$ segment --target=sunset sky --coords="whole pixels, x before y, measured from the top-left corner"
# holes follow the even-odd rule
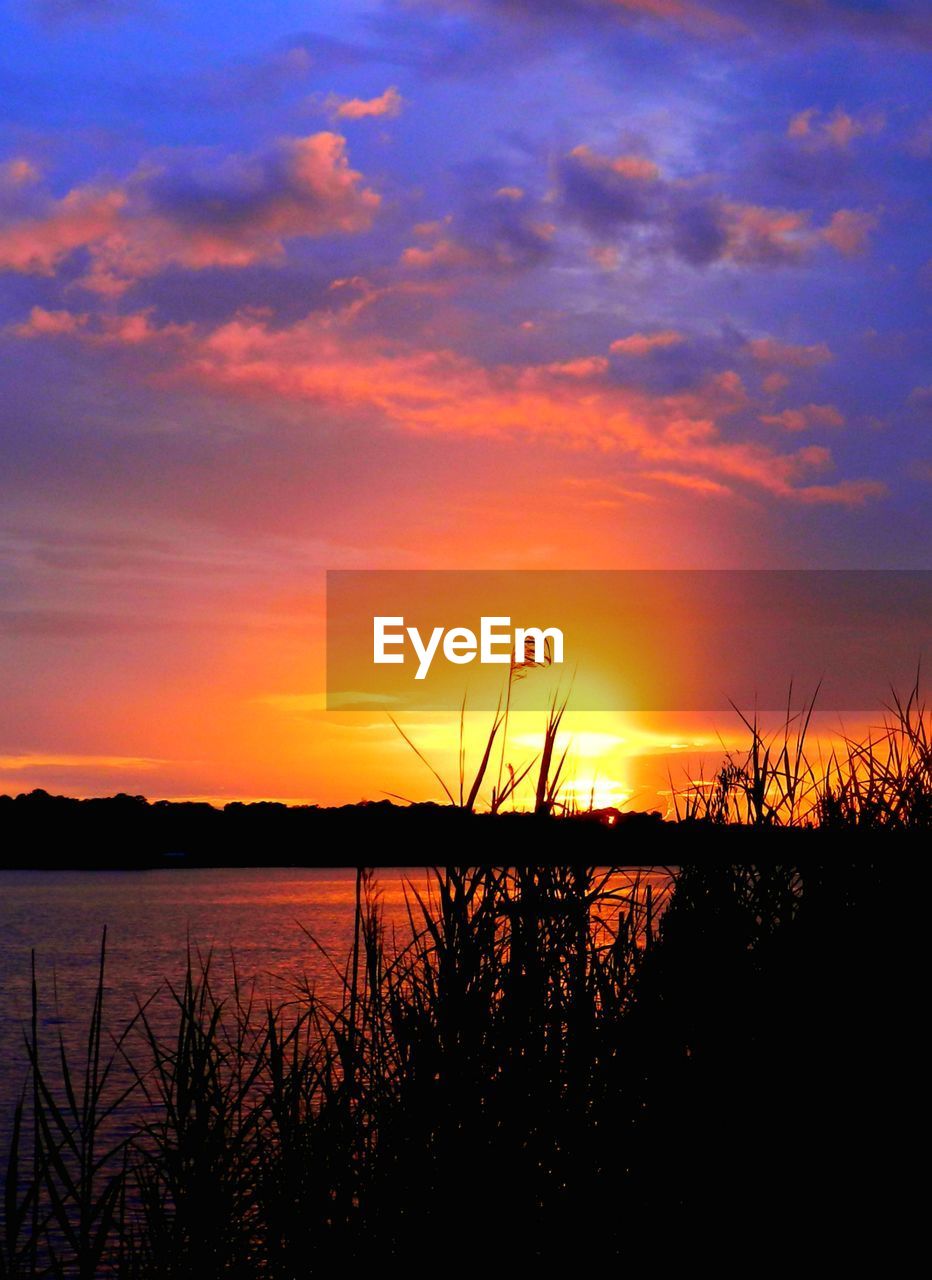
[[[351,568],[929,568],[932,247],[929,234],[932,12],[925,0],[274,0],[247,4],[169,0],[8,0],[0,47],[0,790],[342,801],[393,791],[424,798],[437,790],[383,715],[324,712],[324,571]],[[578,721],[579,779],[602,778],[607,795],[638,794],[646,760],[717,744],[695,721],[605,715]],[[439,761],[452,759],[448,720],[413,721]]]

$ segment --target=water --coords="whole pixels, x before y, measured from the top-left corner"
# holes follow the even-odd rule
[[[323,998],[338,996],[339,974],[305,933],[310,933],[341,970],[353,944],[355,869],[248,868],[244,869],[177,869],[123,872],[47,872],[9,871],[0,873],[0,1143],[26,1074],[23,1029],[30,1017],[32,949],[36,952],[41,1041],[53,1048],[60,1033],[79,1058],[96,988],[102,929],[108,927],[104,1024],[117,1032],[135,1015],[137,1004],[162,987],[163,994],[152,1008],[156,1026],[172,1026],[170,1000],[164,993],[164,979],[182,982],[187,946],[213,952],[212,969],[218,993],[229,991],[234,956],[239,977],[256,981],[257,994],[281,1001],[294,982],[306,977]],[[381,868],[376,875],[386,925],[407,934],[406,885],[427,892],[432,874],[422,868]]]
[[[23,1029],[31,1014],[31,950],[35,948],[43,1039],[52,1040],[61,1029],[68,1044],[78,1044],[86,1029],[96,988],[102,929],[108,927],[104,1021],[117,1031],[135,1014],[137,997],[144,1000],[170,979],[181,982],[188,943],[205,953],[213,948],[212,970],[219,991],[227,991],[232,973],[231,954],[241,977],[256,980],[258,994],[282,999],[292,982],[307,976],[324,997],[337,994],[338,976],[303,931],[307,929],[341,968],[353,942],[355,871],[351,868],[313,869],[251,868],[122,872],[46,872],[12,871],[0,873],[0,1130],[19,1095],[25,1072]],[[381,869],[377,877],[387,925],[403,925],[406,919],[405,884],[410,881],[423,891],[429,875],[422,869]]]

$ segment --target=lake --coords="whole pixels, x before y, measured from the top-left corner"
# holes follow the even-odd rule
[[[188,943],[205,953],[213,949],[213,969],[220,991],[227,988],[232,972],[231,954],[241,975],[256,980],[260,990],[281,998],[290,982],[307,974],[327,996],[338,990],[336,975],[303,930],[307,930],[341,967],[353,943],[355,869],[250,868],[124,872],[48,872],[12,871],[0,873],[0,1107],[5,1115],[18,1092],[25,1071],[22,1029],[30,1014],[31,950],[35,949],[43,1026],[58,1026],[60,1013],[70,1040],[85,1027],[95,992],[102,930],[108,929],[105,1010],[107,1024],[116,1030],[134,1015],[137,997],[145,1000],[167,979],[182,980]],[[405,883],[411,881],[423,891],[429,878],[423,869],[381,868],[378,877],[386,922],[402,924],[406,918]]]
[[[23,1029],[30,1015],[31,953],[35,948],[43,1041],[54,1045],[60,1029],[68,1045],[78,1045],[86,1030],[96,986],[102,929],[108,927],[104,1023],[116,1032],[135,1014],[137,997],[144,1000],[169,980],[182,981],[187,946],[213,952],[212,969],[219,993],[229,990],[234,955],[239,976],[256,981],[258,993],[282,999],[293,982],[306,976],[324,998],[338,995],[340,979],[320,948],[342,969],[353,943],[355,869],[241,868],[97,872],[8,871],[0,873],[0,1138],[4,1135],[25,1076]],[[380,868],[376,874],[386,925],[407,931],[406,887],[414,884],[423,894],[432,878],[424,868]],[[155,1007],[157,1021],[171,1013],[165,996]]]

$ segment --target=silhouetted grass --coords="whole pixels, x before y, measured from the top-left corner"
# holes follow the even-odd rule
[[[44,1060],[34,1026],[27,1039],[31,1089],[16,1118],[6,1180],[2,1276],[293,1277],[448,1251],[493,1275],[533,1258],[650,1258],[655,1234],[674,1222],[684,1244],[728,1205],[728,1233],[766,1229],[817,1193],[829,1219],[839,1199],[877,1184],[862,1146],[852,1158],[842,1121],[852,1075],[880,1062],[875,1015],[865,1037],[864,1008],[884,969],[851,983],[851,965],[861,965],[878,882],[876,869],[784,866],[683,868],[667,880],[586,866],[438,868],[427,894],[410,889],[408,928],[400,941],[387,938],[373,877],[359,872],[358,940],[343,972],[342,997],[328,1004],[303,988],[275,1007],[238,981],[222,995],[214,989],[210,959],[189,955],[180,984],[171,987],[175,1032],[159,1032],[147,1006],[114,1043],[104,1033],[102,968],[82,1060]],[[819,1186],[808,1187],[813,1144],[819,1147]],[[116,1123],[129,1105],[132,1123]]]
[[[849,1233],[864,1253],[867,1216],[883,1230],[887,1259],[895,1246],[884,1226],[897,1181],[888,1125],[870,1115],[907,1081],[897,1044],[914,1011],[893,902],[892,833],[929,827],[930,720],[916,693],[893,707],[884,729],[818,771],[806,756],[811,703],[771,738],[750,718],[748,754],[728,760],[711,788],[695,788],[681,813],[682,865],[660,877],[572,862],[438,867],[426,892],[409,887],[407,928],[389,936],[383,922],[376,878],[359,868],[353,945],[340,974],[340,996],[328,1002],[304,985],[274,1005],[238,979],[218,992],[208,958],[189,953],[179,982],[166,988],[174,1010],[170,1035],[146,1004],[115,1039],[104,1030],[105,947],[82,1055],[42,1044],[38,990],[24,1042],[29,1083],[14,1117],[5,1178],[0,1277],[177,1278],[331,1276],[355,1268],[402,1264],[446,1274],[510,1274],[536,1260],[576,1269],[610,1260],[635,1271],[728,1257],[742,1275],[762,1275],[784,1249],[798,1261],[802,1239],[830,1249],[836,1266]],[[701,857],[736,821],[763,830],[822,824],[804,859],[761,860],[752,854],[766,833],[743,831],[742,861]],[[563,822],[570,842],[583,820],[553,817],[560,770],[552,758],[562,707],[552,707],[522,853],[533,853],[533,831]],[[854,829],[880,832],[867,860],[848,855],[843,842]],[[651,862],[643,842],[632,860]]]
[[[767,733],[757,712],[751,717],[738,713],[750,737],[745,751],[729,753],[715,777],[707,783],[702,778],[672,793],[675,819],[702,819],[715,824],[739,824],[757,827],[817,827],[835,830],[923,830],[932,827],[932,711],[923,700],[918,680],[905,698],[894,690],[883,721],[861,741],[844,736],[825,761],[811,750],[808,741],[817,694],[794,712],[789,698],[785,719],[775,730]]]

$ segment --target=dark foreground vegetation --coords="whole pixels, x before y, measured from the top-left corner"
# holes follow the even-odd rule
[[[429,898],[411,897],[407,936],[390,940],[381,924],[377,879],[359,872],[356,936],[335,1006],[302,989],[276,1007],[256,999],[247,985],[217,991],[208,960],[190,961],[173,989],[175,1030],[158,1030],[145,1006],[132,1026],[107,1033],[103,978],[80,1059],[43,1041],[41,993],[27,1038],[29,1079],[16,1120],[7,1168],[0,1275],[175,1278],[331,1276],[390,1265],[443,1274],[510,1275],[547,1264],[576,1270],[608,1262],[634,1274],[713,1264],[716,1274],[765,1275],[781,1258],[836,1274],[846,1258],[880,1249],[886,1274],[894,1274],[907,1201],[897,1179],[911,1131],[910,956],[894,895],[904,869],[835,859],[831,865],[684,866],[661,901],[655,884],[578,865],[438,869]]]
[[[804,753],[805,720],[766,741],[754,723],[749,751],[675,799],[675,823],[647,815],[560,811],[549,758],[541,764],[535,814],[474,813],[475,785],[446,807],[374,805],[341,810],[149,805],[137,797],[82,803],[33,794],[0,806],[5,833],[47,834],[19,852],[56,849],[66,865],[81,865],[87,833],[122,866],[182,851],[193,861],[231,861],[225,840],[255,861],[340,863],[356,847],[375,860],[439,866],[427,897],[410,890],[408,925],[400,937],[382,927],[377,876],[358,870],[354,946],[337,964],[340,996],[327,1001],[307,987],[272,1005],[245,982],[218,990],[209,959],[191,957],[170,992],[171,1026],[144,1005],[130,1027],[106,1029],[105,964],[82,1055],[48,1043],[47,994],[37,992],[23,1060],[27,1084],[11,1130],[0,1236],[0,1276],[192,1280],[325,1277],[398,1267],[424,1274],[496,1276],[610,1266],[613,1274],[769,1275],[776,1269],[839,1275],[853,1266],[899,1276],[918,1199],[910,1189],[919,1112],[918,1064],[924,993],[918,977],[928,905],[923,863],[932,819],[932,756],[928,714],[912,697],[878,736],[815,768]],[[622,873],[622,866],[677,864],[665,878]]]

